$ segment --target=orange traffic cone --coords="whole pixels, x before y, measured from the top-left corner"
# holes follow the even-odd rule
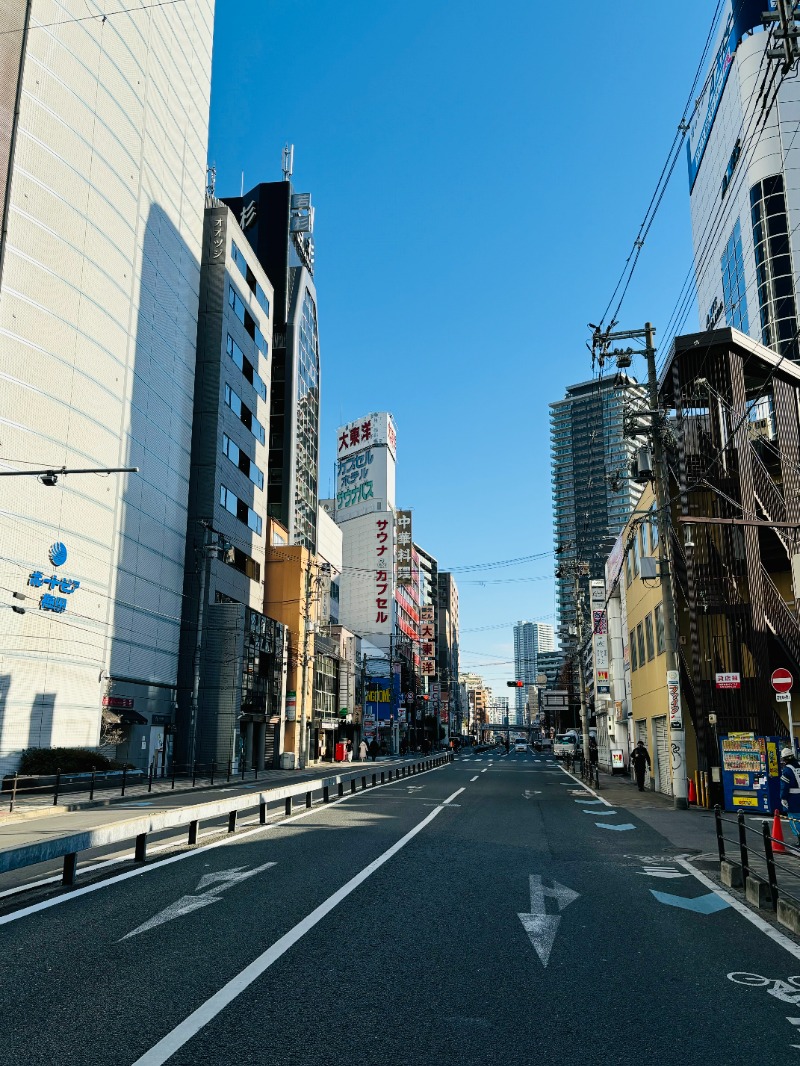
[[[780,815],[777,809],[774,814],[773,824],[771,833],[772,839],[772,847],[773,853],[785,853],[784,840],[782,830]]]
[[[693,779],[689,777],[688,784],[688,801],[689,805],[696,804],[697,798],[695,785]]]

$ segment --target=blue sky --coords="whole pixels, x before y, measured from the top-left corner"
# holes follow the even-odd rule
[[[209,159],[217,166],[218,194],[238,194],[243,170],[246,186],[280,178],[281,150],[287,140],[295,145],[295,188],[311,192],[316,208],[316,268],[322,357],[322,494],[331,491],[336,426],[372,410],[391,410],[398,425],[398,504],[414,509],[414,538],[459,577],[462,669],[476,669],[497,689],[513,676],[511,627],[517,618],[554,622],[553,557],[458,575],[458,567],[552,553],[548,403],[562,397],[566,385],[590,377],[586,324],[601,316],[643,216],[680,118],[716,5],[712,0],[675,0],[667,6],[622,0],[614,5],[575,0],[558,20],[544,3],[437,0],[346,0],[217,0]],[[666,325],[691,262],[687,168],[680,160],[621,314],[622,328]],[[692,310],[684,332],[698,327]]]

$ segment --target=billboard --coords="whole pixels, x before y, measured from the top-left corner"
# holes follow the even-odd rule
[[[343,571],[340,579],[339,622],[348,629],[388,650],[389,638],[393,632],[395,579],[394,574],[394,518],[393,513],[384,511],[365,514],[342,524],[342,555]]]
[[[606,606],[605,581],[600,579],[590,581],[590,595],[592,622],[592,643],[595,693],[599,696],[610,696],[608,625]]]
[[[372,677],[368,679],[365,694],[365,715],[379,722],[388,722],[392,716],[393,711],[392,690],[391,680],[387,677]]]
[[[408,510],[398,510],[396,514],[397,531],[396,536],[396,572],[398,585],[413,585],[412,551],[413,547],[412,518],[412,512]]]
[[[391,416],[388,412],[370,414],[340,427],[337,432],[335,520],[340,523],[377,510],[393,510],[395,499],[396,431]]]

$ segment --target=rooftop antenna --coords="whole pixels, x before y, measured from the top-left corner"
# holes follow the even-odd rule
[[[283,177],[285,181],[289,181],[293,173],[293,167],[294,145],[289,145],[288,143],[284,145],[283,154],[283,162],[282,167]]]

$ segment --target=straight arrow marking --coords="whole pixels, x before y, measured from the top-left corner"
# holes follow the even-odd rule
[[[120,941],[133,937],[174,919],[193,912],[221,899],[219,894],[232,886],[276,865],[274,861],[249,870],[243,866],[205,875],[201,879],[196,889],[197,895],[183,896],[147,921],[121,938]],[[202,889],[211,889],[203,894]]]
[[[578,893],[554,881],[551,888],[543,886],[541,875],[529,875],[530,899],[530,913],[519,913],[518,916],[543,966],[547,967],[560,922],[560,915],[547,915],[546,910],[546,897],[554,898],[560,913],[579,897]]]
[[[711,915],[729,907],[728,902],[713,892],[699,897],[684,897],[660,892],[650,889],[651,892],[657,900],[663,904],[705,915]]]

